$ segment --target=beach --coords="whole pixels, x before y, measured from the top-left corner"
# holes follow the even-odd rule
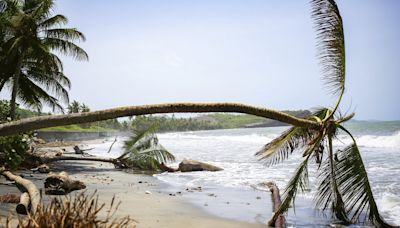
[[[276,183],[283,193],[285,186],[296,168],[301,155],[293,154],[285,163],[269,167],[258,161],[254,154],[263,145],[284,131],[286,127],[275,128],[240,129],[171,133],[158,134],[160,143],[173,153],[177,160],[169,166],[175,167],[185,158],[194,159],[216,165],[225,170],[217,172],[205,172],[142,174],[132,173],[128,170],[117,170],[109,163],[65,161],[52,164],[52,170],[57,172],[66,171],[75,179],[83,181],[87,186],[86,190],[89,194],[96,190],[102,202],[109,203],[113,196],[122,203],[116,215],[119,217],[128,216],[138,221],[137,227],[266,227],[266,223],[272,216],[271,194],[261,183],[272,181]],[[396,160],[399,151],[400,121],[393,124],[355,124],[348,126],[354,131],[360,146],[379,209],[386,220],[393,224],[398,224],[400,212],[400,196],[398,191],[400,184],[398,173],[400,167]],[[314,198],[317,186],[317,167],[312,163],[309,168],[309,187],[304,194],[297,194],[295,209],[290,209],[286,218],[288,226],[297,227],[328,227],[337,221],[332,220],[328,211],[323,212],[315,208]],[[122,151],[124,137],[120,137],[109,153],[108,151],[115,138],[111,138],[84,142],[65,143],[62,147],[71,152],[73,144],[79,144],[81,148],[95,148],[87,152],[96,156],[108,158],[117,157]],[[28,179],[33,180],[41,189],[46,175],[23,171]],[[7,205],[1,204],[0,213],[3,217],[10,211],[15,211],[15,205]],[[1,194],[19,191],[13,186],[0,186]],[[349,138],[339,135],[338,140],[334,142],[338,148],[348,142]],[[47,151],[57,151],[57,147],[40,149]],[[353,227],[365,227],[360,223]]]
[[[174,227],[178,228],[189,227],[199,228],[204,227],[224,227],[228,228],[251,227],[249,228],[266,227],[261,224],[240,221],[218,217],[190,203],[181,196],[185,194],[194,194],[185,190],[181,193],[173,192],[165,189],[165,184],[152,176],[147,174],[132,174],[120,170],[116,170],[112,164],[93,162],[60,161],[52,164],[52,170],[56,172],[61,171],[67,171],[72,179],[83,181],[87,187],[84,191],[88,194],[94,193],[98,194],[100,203],[104,203],[108,206],[115,195],[116,202],[121,202],[121,203],[115,215],[116,218],[128,216],[138,222],[136,224],[138,228]],[[28,174],[30,171],[22,171],[25,177],[33,181],[39,188],[43,188],[43,185],[46,174],[38,174],[40,173]],[[11,216],[15,218],[15,204],[1,204],[0,209],[0,214],[3,222],[7,216]],[[0,194],[13,193],[18,194],[19,192],[17,188],[13,186],[2,186],[0,189]],[[5,178],[0,178],[0,182],[4,182]],[[76,194],[72,191],[71,195]]]

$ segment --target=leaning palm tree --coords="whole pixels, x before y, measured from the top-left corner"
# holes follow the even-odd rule
[[[161,170],[165,167],[163,164],[175,161],[174,155],[172,154],[159,143],[156,133],[157,129],[157,125],[153,125],[148,128],[144,129],[134,129],[133,134],[124,144],[124,153],[117,158],[118,161],[125,166],[131,168],[135,168],[141,170],[150,170],[154,171]]]
[[[343,117],[337,112],[345,90],[345,43],[342,19],[337,5],[334,0],[311,0],[312,16],[317,32],[319,56],[323,71],[323,79],[332,94],[339,96],[334,108],[321,108],[307,118],[322,125],[319,129],[304,128],[295,126],[286,131],[279,137],[273,140],[255,154],[269,166],[285,160],[291,153],[302,153],[303,159],[290,180],[285,190],[282,203],[270,222],[272,226],[280,214],[285,213],[294,202],[298,191],[304,191],[308,184],[308,164],[313,160],[318,164],[319,182],[316,198],[316,205],[323,210],[330,209],[336,218],[346,223],[360,222],[368,220],[378,227],[391,227],[382,218],[378,210],[361,156],[356,141],[352,135],[342,124],[354,116]],[[335,151],[332,142],[340,131],[349,135],[352,140],[352,144]]]
[[[382,227],[390,227],[381,217],[377,208],[368,179],[367,173],[354,137],[342,124],[353,117],[353,115],[342,117],[338,112],[339,105],[345,91],[345,53],[343,23],[336,3],[332,0],[312,0],[313,14],[317,29],[321,62],[323,67],[324,77],[328,87],[334,94],[338,95],[338,100],[334,108],[325,108],[318,110],[305,120],[274,110],[233,103],[180,103],[123,107],[84,113],[53,116],[46,116],[0,124],[0,137],[26,131],[49,127],[81,123],[92,122],[126,116],[161,113],[216,112],[230,112],[245,113],[280,121],[294,126],[279,137],[266,145],[257,155],[269,164],[274,164],[282,161],[294,152],[303,154],[303,159],[289,183],[285,191],[282,205],[275,214],[274,219],[280,214],[286,212],[294,200],[298,191],[305,190],[308,180],[308,164],[314,159],[319,164],[320,182],[316,199],[318,205],[325,209],[331,208],[335,217],[346,222],[354,222],[367,219],[376,225]],[[351,136],[353,143],[343,149],[334,151],[332,142],[340,130]]]
[[[23,1],[15,0],[8,0],[8,2],[17,8],[11,17],[7,18],[6,24],[7,36],[4,41],[2,47],[3,52],[7,54],[7,59],[13,63],[8,65],[12,74],[7,77],[2,77],[2,85],[5,80],[10,82],[12,88],[11,101],[11,118],[15,118],[16,102],[17,97],[29,105],[35,106],[40,109],[42,103],[47,103],[55,107],[61,108],[58,99],[47,92],[53,92],[58,96],[68,102],[68,97],[65,89],[69,87],[69,82],[62,73],[62,64],[60,60],[53,52],[57,52],[74,57],[80,60],[87,60],[88,57],[85,51],[72,42],[79,40],[85,40],[84,34],[73,28],[60,28],[69,21],[62,15],[51,15],[54,5],[54,0],[27,0]],[[25,88],[20,86],[25,84]]]

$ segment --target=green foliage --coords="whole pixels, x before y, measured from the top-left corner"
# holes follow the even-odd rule
[[[19,134],[11,136],[0,137],[0,166],[5,166],[13,169],[17,167],[23,161],[25,153],[29,150],[29,146],[33,136],[32,134]],[[10,105],[8,101],[0,101],[0,123],[9,121],[9,116]]]
[[[54,127],[42,129],[39,131],[50,132],[112,132],[117,130],[110,128],[108,128],[100,127],[93,124],[88,127],[86,127],[84,128],[79,125],[71,125]]]
[[[5,165],[3,166],[11,168],[13,169],[18,167],[24,159],[25,153],[29,150],[30,146],[30,142],[32,138],[32,135],[26,134],[18,134],[16,135],[4,137],[0,137],[0,166]]]
[[[243,114],[236,115],[234,114],[218,113],[216,114],[201,115],[197,117],[187,118],[178,118],[166,116],[155,116],[151,115],[145,116],[137,116],[132,121],[132,127],[138,129],[145,129],[154,124],[158,124],[160,132],[183,131],[208,130],[217,129],[227,129],[249,127],[283,126],[284,124],[277,121],[267,119],[260,117]],[[287,113],[300,117],[308,116],[311,112],[304,110],[298,111],[284,111]]]
[[[10,105],[8,101],[4,100],[0,100],[0,123],[2,123],[11,120],[9,119],[10,109]]]
[[[52,15],[55,4],[53,0],[32,0],[28,1],[16,0],[5,0],[7,7],[0,17],[1,32],[0,41],[0,68],[2,69],[0,73],[0,91],[6,84],[10,84],[12,90],[10,115],[14,120],[16,99],[18,98],[24,105],[38,110],[42,109],[43,105],[48,105],[54,109],[64,111],[61,102],[69,102],[68,91],[71,85],[70,81],[63,73],[63,69],[62,62],[55,53],[70,55],[78,59],[87,60],[88,56],[84,50],[77,46],[74,41],[86,40],[82,33],[73,28],[61,28],[69,21],[62,15]]]
[[[67,108],[69,114],[70,113],[80,113],[81,111],[81,104],[77,101],[75,100],[69,104]]]
[[[156,124],[146,129],[137,130],[133,130],[133,134],[124,144],[124,152],[121,156],[116,159],[119,160],[128,167],[142,170],[146,170],[159,171],[161,163],[165,163],[175,161],[175,157],[159,143],[158,139],[156,135]]]

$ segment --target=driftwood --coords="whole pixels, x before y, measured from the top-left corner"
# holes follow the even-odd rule
[[[194,160],[189,160],[185,159],[179,164],[179,168],[178,170],[182,172],[202,171],[219,171],[223,170],[222,168],[212,165]]]
[[[30,181],[19,176],[12,174],[10,171],[6,170],[2,167],[1,169],[0,167],[0,174],[7,178],[8,179],[17,183],[15,184],[20,186],[27,191],[31,200],[31,211],[33,215],[36,211],[38,207],[41,202],[41,196],[39,191],[37,187]]]
[[[66,172],[61,172],[59,173],[50,173],[46,179],[44,184],[45,190],[45,194],[52,195],[65,195],[75,190],[80,190],[86,188],[85,184],[83,182],[71,179]]]
[[[272,182],[265,183],[267,184],[265,185],[268,186],[271,192],[272,196],[271,196],[273,207],[273,209],[272,207],[274,213],[277,213],[282,202],[281,199],[279,191],[279,189],[276,185],[276,184]],[[285,223],[285,219],[283,215],[281,214],[278,215],[274,215],[272,219],[268,222],[268,225],[273,227],[284,228],[286,227]]]
[[[109,153],[110,153],[114,144],[117,142],[117,137],[116,137],[113,142],[110,146],[108,151],[106,152]]]
[[[16,208],[17,213],[21,214],[25,214],[26,215],[28,213],[30,204],[30,199],[29,194],[25,192],[26,193],[22,193],[20,197],[19,203]]]
[[[75,154],[83,154],[81,155],[85,154],[85,151],[93,150],[95,148],[84,149],[80,149],[80,147],[76,145],[73,147],[73,148],[75,152]]]
[[[50,171],[50,169],[48,165],[44,164],[40,165],[37,167],[30,170],[35,172],[36,171],[40,173],[49,173]]]

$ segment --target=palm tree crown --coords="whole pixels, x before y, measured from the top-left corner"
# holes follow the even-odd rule
[[[360,153],[354,138],[348,130],[341,124],[352,118],[354,114],[344,117],[340,115],[337,111],[345,90],[345,43],[342,18],[337,5],[334,0],[311,0],[312,16],[316,26],[320,62],[322,66],[323,78],[329,90],[334,94],[339,96],[336,104],[333,109],[327,108],[319,109],[307,118],[321,124],[321,129],[304,128],[295,126],[286,131],[279,137],[267,144],[256,154],[262,160],[266,161],[268,165],[275,164],[284,160],[292,153],[299,152],[303,154],[303,159],[287,186],[284,193],[282,204],[269,223],[273,224],[279,215],[287,211],[294,202],[297,192],[306,190],[308,183],[308,165],[312,157],[318,165],[319,183],[316,199],[316,205],[324,210],[330,209],[336,218],[347,223],[368,220],[380,227],[391,227],[380,216]],[[334,151],[332,142],[340,130],[351,137],[353,143],[342,149]]]
[[[69,99],[67,89],[70,89],[70,80],[62,73],[63,69],[62,62],[55,53],[58,53],[71,56],[79,60],[87,60],[88,56],[86,52],[74,43],[74,41],[85,41],[84,35],[75,28],[62,28],[68,21],[66,17],[60,14],[52,15],[54,4],[54,0],[7,0],[7,6],[8,16],[3,17],[3,29],[5,32],[1,44],[1,56],[6,56],[6,60],[0,61],[5,65],[7,70],[1,76],[1,85],[8,83],[12,85],[11,106],[11,117],[15,118],[15,109],[17,96],[24,104],[41,110],[43,104],[48,104],[54,109],[64,110],[61,105],[59,99],[67,103]]]

